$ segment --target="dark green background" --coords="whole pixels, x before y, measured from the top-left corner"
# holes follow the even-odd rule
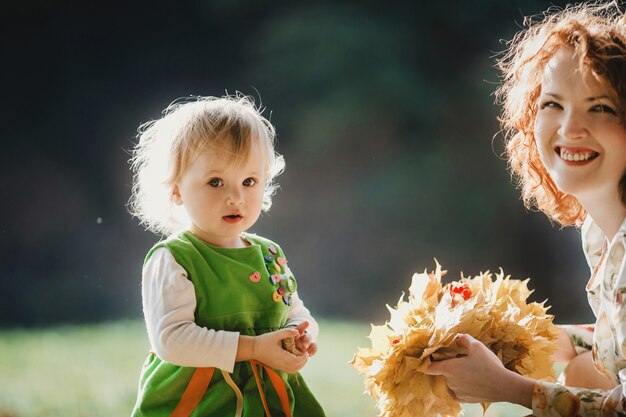
[[[67,3],[23,1],[2,5],[2,122],[0,234],[0,326],[45,325],[62,322],[88,322],[141,316],[140,271],[144,254],[157,239],[126,213],[132,178],[127,163],[139,123],[159,117],[161,110],[177,97],[241,92],[255,96],[278,129],[279,150],[288,164],[272,209],[252,229],[281,243],[299,280],[301,296],[315,315],[381,321],[388,316],[384,303],[394,304],[409,285],[412,272],[433,268],[435,256],[452,277],[501,267],[516,278],[530,277],[535,301],[548,299],[559,322],[591,321],[583,288],[588,276],[576,229],[561,231],[542,215],[524,210],[501,157],[502,147],[493,93],[499,81],[493,58],[521,26],[523,17],[562,2],[507,0],[427,2],[405,1],[304,2],[286,1],[72,2]]]

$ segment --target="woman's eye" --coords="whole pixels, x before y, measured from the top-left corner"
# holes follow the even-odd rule
[[[548,108],[562,108],[561,105],[556,102],[552,101],[545,101],[540,104],[540,109],[542,110]]]
[[[605,104],[600,104],[593,106],[590,111],[601,113],[605,113],[613,115],[617,114],[615,110],[611,107]]]
[[[247,178],[243,181],[243,185],[247,187],[251,187],[256,184],[256,180],[252,178]]]
[[[209,180],[208,184],[212,187],[219,187],[223,185],[223,181],[219,178],[213,178]]]

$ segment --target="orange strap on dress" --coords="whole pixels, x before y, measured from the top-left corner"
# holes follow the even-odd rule
[[[196,368],[178,404],[169,417],[189,417],[196,408],[207,390],[213,375],[215,368]],[[258,371],[257,366],[262,366],[266,371],[277,394],[286,417],[291,417],[291,413],[287,391],[286,387],[282,379],[275,371],[258,361],[252,360],[250,362],[265,412],[268,417],[271,417],[263,389]],[[237,389],[234,394],[240,393],[237,396],[237,416],[241,415],[241,392]],[[236,387],[232,379],[224,377],[234,391]]]
[[[268,417],[271,417],[262,388],[260,379],[257,368],[258,365],[262,366],[266,371],[275,390],[278,396],[285,415],[287,417],[291,417],[288,395],[285,385],[281,377],[273,370],[267,366],[255,360],[251,360],[250,362],[257,385],[264,409]]]
[[[196,368],[185,391],[182,396],[178,404],[170,416],[171,417],[189,417],[198,405],[209,385],[214,372],[215,368]]]

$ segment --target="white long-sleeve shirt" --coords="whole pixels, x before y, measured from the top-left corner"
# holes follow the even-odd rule
[[[144,266],[142,274],[142,289],[143,309],[151,350],[163,360],[180,366],[199,367],[215,367],[230,372],[234,369],[236,353],[238,348],[239,332],[210,329],[196,325],[195,320],[196,298],[193,284],[187,277],[187,273],[183,267],[177,263],[170,251],[166,248],[158,248],[153,253]],[[315,341],[320,329],[296,292],[292,296],[292,303],[289,308],[286,326],[296,325],[304,321],[309,321],[308,332]]]

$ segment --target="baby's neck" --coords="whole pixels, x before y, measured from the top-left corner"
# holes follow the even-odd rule
[[[213,246],[225,248],[230,248],[234,249],[239,248],[244,248],[250,246],[250,242],[241,235],[237,236],[227,237],[208,235],[200,230],[198,230],[192,227],[189,231],[201,240]]]

